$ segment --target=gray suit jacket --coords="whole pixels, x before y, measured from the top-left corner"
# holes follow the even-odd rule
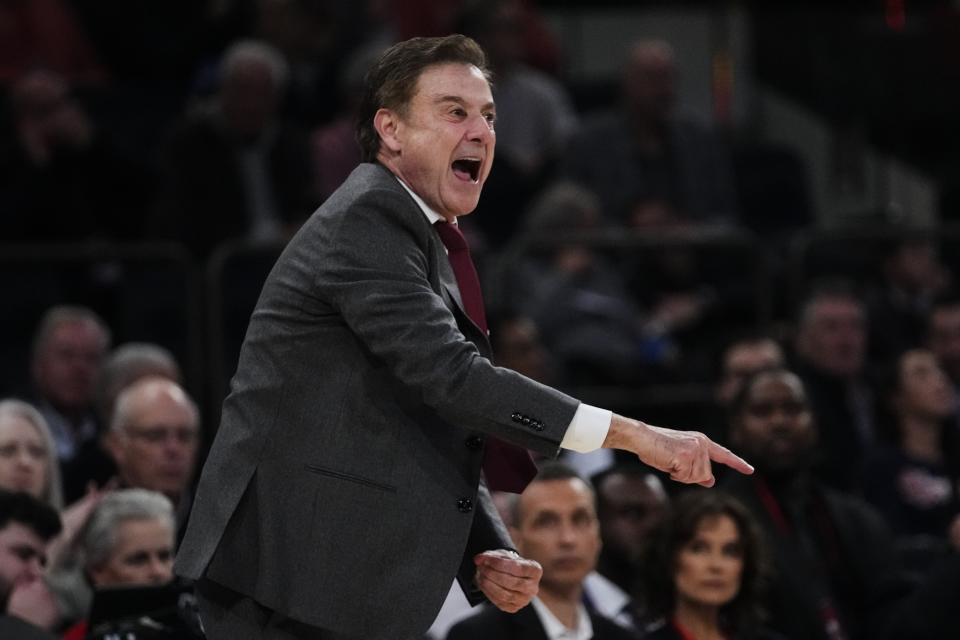
[[[554,455],[579,403],[567,396],[491,363],[488,340],[463,312],[453,273],[439,237],[417,205],[389,171],[375,164],[358,167],[290,242],[266,281],[249,326],[218,431],[202,473],[190,521],[176,561],[176,572],[191,579],[206,576],[291,618],[336,632],[370,638],[403,638],[425,632],[440,607],[455,573],[474,600],[472,555],[511,544],[479,478],[484,434],[491,434],[546,455]]]

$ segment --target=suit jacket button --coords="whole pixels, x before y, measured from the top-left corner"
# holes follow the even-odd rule
[[[530,418],[527,416],[523,416],[521,423],[525,426],[530,426],[531,422],[532,422]]]
[[[457,507],[460,512],[464,513],[468,513],[472,511],[473,505],[471,498],[462,498],[457,500]]]
[[[511,416],[511,420],[515,422],[520,422],[522,418],[522,415],[518,412],[514,412]]]
[[[539,421],[535,421],[532,426],[537,431],[542,431],[544,428],[543,424]]]
[[[483,445],[483,439],[479,436],[472,436],[466,439],[465,444],[468,449],[474,451],[480,450]]]

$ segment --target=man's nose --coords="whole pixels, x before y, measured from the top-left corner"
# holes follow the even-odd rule
[[[575,527],[571,524],[562,524],[559,530],[559,541],[561,544],[570,545],[575,543],[576,539],[576,534]]]
[[[483,144],[488,142],[494,137],[494,130],[491,124],[483,114],[480,114],[470,119],[469,128],[467,132],[467,136],[469,140]]]
[[[30,581],[37,580],[41,578],[44,572],[44,566],[42,560],[39,556],[35,556],[27,560],[24,570],[25,576],[29,578]]]
[[[149,578],[152,583],[157,584],[166,583],[171,577],[171,570],[169,561],[156,557],[151,560],[149,571]]]

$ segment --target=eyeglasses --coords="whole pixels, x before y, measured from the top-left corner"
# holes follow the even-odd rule
[[[126,427],[125,432],[135,439],[139,439],[150,444],[160,444],[165,442],[170,439],[175,439],[179,444],[189,445],[195,443],[198,437],[198,431],[196,428],[184,427],[179,428],[159,427],[131,427]]]

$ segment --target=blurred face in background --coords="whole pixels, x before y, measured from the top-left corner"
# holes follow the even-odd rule
[[[839,296],[824,296],[810,302],[803,314],[797,336],[797,354],[819,370],[833,376],[848,378],[858,375],[863,368],[866,345],[866,317],[862,306],[856,299]]]
[[[593,494],[585,482],[576,477],[532,482],[520,497],[518,507],[518,521],[510,531],[521,555],[540,563],[543,568],[541,587],[562,594],[580,588],[585,577],[595,568],[600,548],[599,527],[595,510]]]
[[[629,55],[624,78],[624,93],[630,108],[637,116],[658,124],[665,122],[673,110],[676,99],[676,66],[672,48],[664,42],[653,41],[635,44]]]
[[[603,479],[598,488],[599,515],[604,544],[613,555],[631,562],[636,562],[640,557],[644,544],[653,528],[661,522],[667,511],[667,496],[659,480],[653,475],[631,475],[620,473],[614,473]]]
[[[273,120],[279,104],[279,88],[270,66],[262,62],[249,60],[238,64],[227,73],[223,80],[220,92],[220,104],[227,122],[233,131],[243,138],[256,138]]]
[[[172,567],[173,561],[174,532],[169,523],[162,519],[130,519],[120,522],[117,533],[117,541],[106,561],[101,565],[90,570],[91,577],[96,587],[136,586],[159,585],[169,582],[173,577]]]
[[[810,459],[817,437],[812,414],[800,379],[792,373],[781,371],[772,371],[758,374],[749,381],[744,402],[734,417],[731,432],[731,444],[760,469],[768,473],[792,472],[805,467]]]
[[[926,420],[943,420],[954,412],[956,401],[954,390],[947,376],[931,352],[924,350],[911,350],[902,355],[898,364],[898,390],[894,399],[894,403],[898,413],[902,416],[914,415]]]
[[[44,439],[33,424],[21,416],[8,412],[2,412],[0,416],[0,488],[10,491],[22,491],[42,500],[45,496],[51,456]]]
[[[175,503],[188,487],[194,471],[199,443],[199,427],[197,413],[180,387],[169,380],[153,378],[137,382],[119,397],[117,412],[121,412],[120,404],[125,403],[121,423],[113,426],[107,440],[107,446],[117,464],[120,477],[130,487],[143,488],[164,494]]]
[[[486,28],[482,32],[477,34],[477,39],[489,57],[494,67],[509,65],[521,61],[524,53],[523,6],[518,0],[500,0],[493,4],[491,15],[487,16]]]
[[[62,322],[54,328],[35,353],[32,367],[35,384],[41,395],[57,409],[67,413],[85,411],[92,404],[96,379],[108,347],[108,338],[95,322],[83,320]]]
[[[547,353],[540,340],[539,333],[533,321],[529,318],[519,317],[501,325],[497,336],[492,337],[496,343],[494,348],[497,364],[522,374],[532,379],[547,384],[550,378],[550,371]]]
[[[729,405],[740,388],[744,380],[752,374],[764,369],[781,366],[785,363],[782,351],[775,341],[766,339],[747,342],[743,342],[732,345],[725,353],[723,357],[723,370],[716,394],[718,404],[725,407]]]
[[[698,606],[721,607],[734,599],[739,591],[744,567],[744,553],[740,533],[734,520],[727,514],[704,517],[699,524],[693,538],[682,546],[677,553],[675,583],[677,602]]]
[[[897,247],[885,264],[888,281],[895,286],[900,288],[908,293],[916,295],[939,289],[946,283],[947,271],[940,263],[937,248],[931,241],[907,241]]]
[[[46,543],[34,530],[19,522],[12,521],[0,530],[0,606],[6,608],[7,601],[14,588],[24,586],[40,578],[46,563]]]

